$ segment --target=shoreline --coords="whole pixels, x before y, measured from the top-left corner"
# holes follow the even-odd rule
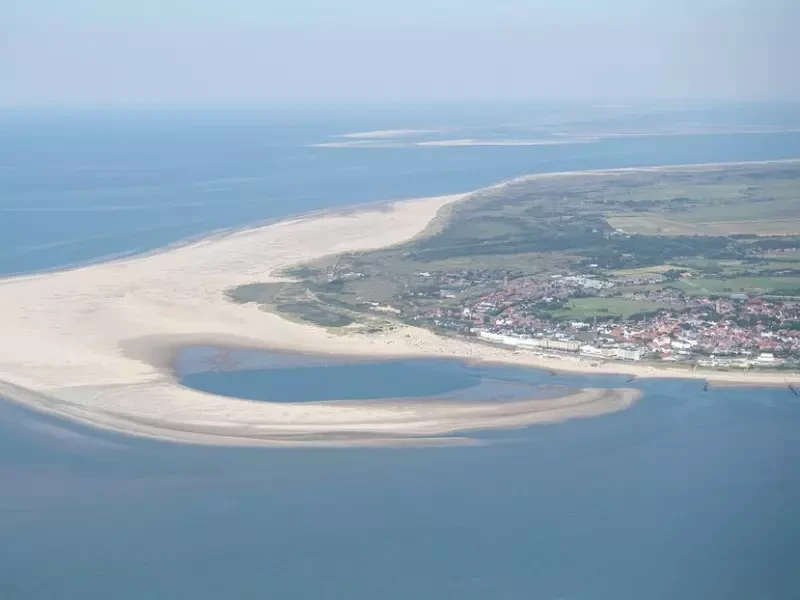
[[[477,362],[507,364],[582,374],[628,374],[639,378],[706,379],[715,384],[764,386],[800,383],[800,375],[793,373],[735,373],[705,370],[685,371],[626,363],[598,365],[532,355],[436,335],[428,330],[404,325],[380,334],[338,334],[310,324],[295,323],[251,305],[237,305],[227,299],[226,290],[246,283],[280,280],[276,273],[287,266],[334,254],[385,247],[408,240],[432,227],[441,211],[471,194],[454,195],[338,207],[235,230],[225,230],[139,255],[65,270],[0,279],[0,309],[4,316],[4,341],[0,341],[0,393],[25,406],[103,428],[136,435],[190,443],[236,445],[365,445],[450,444],[453,436],[478,429],[521,427],[624,410],[638,400],[640,392],[632,388],[580,390],[546,409],[541,401],[513,401],[501,406],[472,402],[441,403],[432,401],[414,407],[377,400],[336,406],[248,401],[203,393],[180,385],[172,364],[177,352],[189,345],[226,346],[376,359],[445,357]],[[800,162],[792,160],[660,166],[526,175],[478,191],[490,191],[517,182],[548,178],[673,170],[709,170],[751,165]]]

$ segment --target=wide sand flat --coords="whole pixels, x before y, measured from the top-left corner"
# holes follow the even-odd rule
[[[360,132],[356,132],[338,135],[338,137],[350,139],[388,139],[422,135],[439,132],[439,129],[386,129],[384,130],[379,130]]]
[[[176,347],[191,343],[230,345],[369,356],[448,356],[595,372],[623,372],[644,376],[710,376],[700,372],[673,372],[617,362],[598,366],[566,359],[549,359],[455,339],[444,339],[422,329],[403,327],[381,335],[341,335],[313,326],[294,323],[250,305],[240,306],[225,299],[226,289],[246,283],[274,280],[279,267],[334,253],[385,246],[409,239],[423,230],[441,207],[463,198],[463,194],[399,202],[389,206],[292,219],[250,230],[223,235],[145,256],[50,274],[0,280],[0,311],[3,335],[0,344],[0,394],[43,410],[118,430],[201,443],[394,443],[408,436],[436,436],[482,428],[518,426],[621,410],[639,398],[637,390],[586,390],[560,399],[493,403],[421,402],[368,402],[280,404],[239,400],[199,392],[180,385],[166,366]],[[725,373],[725,380],[753,383],[780,383],[785,375]]]

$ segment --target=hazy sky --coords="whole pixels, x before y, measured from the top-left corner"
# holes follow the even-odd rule
[[[0,105],[69,104],[312,102],[505,101],[699,99],[800,99],[797,59],[800,55],[800,0],[407,0],[392,2],[373,0],[0,0]]]

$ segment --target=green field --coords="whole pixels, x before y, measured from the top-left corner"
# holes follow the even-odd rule
[[[678,268],[685,268],[697,275],[711,277],[730,277],[744,275],[771,276],[771,272],[787,270],[794,268],[790,263],[780,263],[764,260],[715,260],[700,258],[676,261]]]
[[[609,273],[616,276],[635,276],[658,275],[671,270],[681,268],[677,265],[654,265],[654,266],[625,269],[621,269],[611,270]]]
[[[676,260],[673,264],[627,269],[608,270],[607,274],[622,277],[657,275],[673,270],[682,271],[688,271],[697,276],[710,278],[721,277],[752,276],[758,279],[763,278],[776,279],[775,272],[780,272],[794,270],[800,271],[800,259],[787,258],[783,259],[753,257],[746,260],[716,260],[704,258],[692,258]],[[777,286],[782,286],[781,281],[776,281]]]
[[[297,319],[325,327],[341,327],[349,325],[356,321],[351,316],[332,310],[326,305],[316,302],[291,302],[293,303],[277,304],[276,309],[280,312],[286,315],[295,317]]]
[[[742,293],[776,294],[789,293],[793,295],[800,290],[800,277],[736,277],[728,279],[696,278],[684,279],[668,284],[683,290],[686,294],[701,296],[713,294]]]
[[[719,181],[718,172],[711,171],[707,176],[698,176],[678,186],[673,177],[636,188],[631,192],[632,201],[624,204],[634,210],[621,210],[607,217],[611,225],[626,232],[647,235],[692,235],[721,236],[738,234],[767,235],[796,235],[800,233],[800,190],[797,167],[775,165],[761,168],[776,175],[771,177],[749,170],[731,170],[725,173],[725,182]],[[652,198],[659,197],[663,199],[660,203]],[[674,202],[664,202],[671,197]]]
[[[609,216],[608,222],[614,227],[628,233],[635,233],[645,235],[667,235],[671,236],[688,235],[723,235],[750,234],[763,236],[776,235],[797,235],[800,230],[800,218],[793,216],[789,218],[757,218],[737,220],[720,220],[700,221],[695,219],[704,217],[695,215],[687,216],[680,219],[654,214],[620,214]],[[724,219],[723,215],[716,215],[710,218]],[[800,198],[793,201],[800,203]]]
[[[607,298],[593,297],[591,298],[577,298],[570,301],[566,307],[552,313],[554,317],[564,319],[580,319],[596,316],[600,317],[615,316],[626,318],[633,314],[655,311],[661,308],[668,308],[667,305],[653,302],[633,300],[621,298]]]
[[[764,263],[757,263],[764,268],[772,270],[776,270],[791,269],[800,270],[800,257],[794,258],[764,258]]]

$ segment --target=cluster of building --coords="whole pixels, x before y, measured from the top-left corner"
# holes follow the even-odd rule
[[[486,341],[508,345],[521,350],[549,350],[559,352],[567,352],[576,353],[593,358],[631,360],[636,361],[641,360],[643,353],[643,349],[629,345],[607,344],[601,346],[582,343],[579,340],[547,337],[524,336],[500,333],[480,329],[475,331],[479,338]]]
[[[426,280],[426,282],[435,284],[440,287],[465,287],[490,283],[508,285],[509,281],[519,277],[523,274],[519,271],[506,269],[490,269],[466,269],[450,271],[422,271],[415,273],[416,277]]]
[[[773,366],[800,362],[800,301],[774,299],[730,293],[722,297],[701,297],[685,295],[679,288],[662,285],[666,280],[690,277],[689,272],[638,273],[610,276],[599,274],[595,265],[589,265],[588,273],[566,273],[531,278],[513,269],[467,269],[448,271],[417,271],[404,285],[404,292],[394,296],[390,303],[364,302],[366,309],[394,314],[459,333],[476,336],[486,342],[508,345],[520,351],[563,353],[599,359],[675,361],[706,366],[728,367]],[[625,319],[610,314],[600,314],[589,322],[569,320],[569,302],[587,297],[631,300],[653,309]],[[328,276],[343,280],[365,277],[362,272],[336,264]],[[476,297],[475,290],[488,290]]]
[[[580,342],[574,340],[545,337],[539,337],[525,336],[501,333],[496,333],[491,331],[479,329],[475,331],[481,339],[513,346],[520,348],[532,348],[572,352],[578,351],[580,347]]]
[[[612,279],[603,279],[587,275],[554,275],[544,278],[519,278],[477,298],[470,298],[456,311],[439,307],[427,316],[449,321],[454,319],[470,321],[476,327],[490,325],[510,328],[518,332],[532,331],[554,333],[563,329],[563,324],[547,316],[547,311],[556,310],[570,299],[578,297],[609,296],[616,293],[613,288],[629,283]],[[615,295],[632,300],[647,301],[677,309],[685,308],[690,301],[681,291],[671,288],[665,288]]]
[[[475,333],[484,340],[510,345],[521,349],[535,348],[578,353],[585,356],[606,359],[612,358],[637,361],[643,359],[689,362],[707,366],[728,367],[777,366],[787,363],[796,363],[800,357],[800,302],[770,301],[762,298],[718,299],[700,298],[694,307],[681,311],[666,311],[634,321],[614,319],[599,323],[575,322],[543,325],[537,330],[513,327],[506,319],[497,319],[483,328],[475,328]]]
[[[614,282],[587,275],[562,275],[556,274],[545,278],[522,278],[512,281],[501,289],[492,292],[479,299],[476,304],[477,309],[484,309],[488,307],[498,308],[503,307],[508,308],[538,301],[551,302],[555,300],[571,298],[582,293],[589,295],[614,287]]]
[[[644,359],[686,362],[706,365],[739,367],[779,365],[796,362],[800,356],[800,301],[773,300],[734,293],[724,298],[690,297],[670,287],[638,292],[616,293],[616,297],[653,302],[655,309],[636,318],[605,317],[591,322],[566,321],[549,317],[548,306],[579,296],[611,295],[619,282],[582,275],[565,275],[538,279],[520,278],[480,297],[471,299],[458,307],[436,307],[427,316],[438,326],[476,335],[484,341],[508,345],[520,350],[564,352],[601,359],[640,360]],[[657,310],[658,305],[668,309]]]
[[[621,338],[640,344],[654,357],[669,360],[684,360],[696,358],[718,363],[766,364],[779,364],[787,360],[796,360],[800,355],[800,302],[773,301],[757,298],[714,300],[701,298],[699,306],[680,312],[666,312],[640,322],[628,324],[618,329]]]

